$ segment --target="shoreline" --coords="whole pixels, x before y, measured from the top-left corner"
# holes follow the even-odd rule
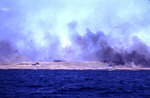
[[[91,61],[89,62],[26,62],[14,63],[0,64],[0,69],[24,69],[39,70],[43,70],[41,69],[46,70],[106,70],[110,71],[121,70],[150,70],[150,67],[133,66],[118,65],[118,66],[113,65],[113,66],[111,65],[110,67],[108,64],[100,62]]]

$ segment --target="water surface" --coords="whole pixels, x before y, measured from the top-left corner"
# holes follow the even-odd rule
[[[31,97],[39,97],[37,98],[44,97],[69,97],[67,98],[74,97],[120,97],[124,98],[131,97],[150,97],[150,71],[136,71],[127,71],[129,70],[123,71],[118,71],[96,70],[26,70],[21,69],[17,70],[0,70],[0,97]]]

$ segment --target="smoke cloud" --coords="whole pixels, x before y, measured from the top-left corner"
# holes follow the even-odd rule
[[[29,0],[31,1],[23,0],[0,0],[0,62],[29,61],[52,61],[58,59],[68,61],[101,61],[109,63],[121,64],[122,65],[128,63],[128,64],[133,63],[137,65],[140,64],[140,65],[149,66],[150,64],[150,24],[150,0],[85,0],[77,0],[73,1],[65,0]]]

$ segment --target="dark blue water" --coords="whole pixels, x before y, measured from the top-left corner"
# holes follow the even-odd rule
[[[142,97],[146,98],[150,97],[150,71],[116,71],[87,70],[81,71],[83,70],[0,70],[0,96],[1,98],[5,97],[16,98],[24,98],[24,97],[28,98],[32,97],[37,98],[46,97],[50,98],[51,97],[63,97],[72,98],[76,97],[81,98],[79,97],[85,98],[83,97],[91,98],[100,97],[104,97],[109,98],[107,97],[129,98]]]

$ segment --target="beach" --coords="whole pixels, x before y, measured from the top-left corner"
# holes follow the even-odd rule
[[[128,65],[111,65],[106,63],[95,61],[88,61],[84,62],[25,62],[9,63],[1,63],[0,65],[0,69],[42,69],[57,70],[111,70],[109,71],[114,70],[150,70],[150,68],[148,67]]]

